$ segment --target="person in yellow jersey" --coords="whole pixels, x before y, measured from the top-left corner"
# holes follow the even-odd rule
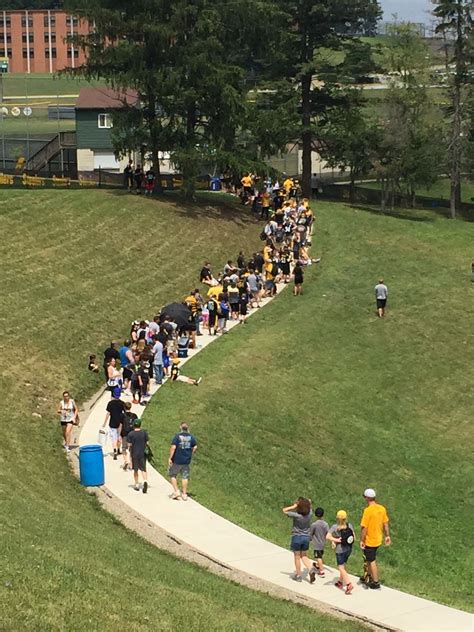
[[[376,561],[377,551],[383,540],[386,546],[391,545],[391,540],[389,526],[389,518],[385,507],[376,501],[376,494],[375,490],[371,488],[367,488],[363,494],[367,504],[361,520],[361,528],[360,545],[364,555],[370,577],[368,585],[370,589],[379,589],[380,587],[378,568]]]
[[[251,193],[252,186],[253,182],[251,175],[247,173],[241,179],[241,183],[243,188],[246,193]]]
[[[284,180],[283,185],[283,187],[285,191],[286,195],[290,195],[289,194],[291,190],[294,186],[294,182],[292,178],[288,177]]]

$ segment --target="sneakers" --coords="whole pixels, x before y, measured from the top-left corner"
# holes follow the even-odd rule
[[[316,571],[312,569],[312,570],[309,571],[309,578],[310,584],[313,584],[315,582],[316,578]]]
[[[128,465],[126,462],[123,466],[123,470],[126,471],[128,470]]]
[[[174,500],[176,500],[180,499],[181,495],[179,491],[175,492],[173,492],[172,496],[171,494],[171,498]]]
[[[118,452],[114,451],[113,458],[114,461],[117,460],[117,453]]]
[[[201,384],[202,378],[203,377],[200,377],[196,380],[195,385],[198,386],[199,386],[200,382]]]
[[[301,575],[293,574],[291,577],[292,580],[298,582],[302,582],[302,578]]]
[[[352,593],[353,587],[352,583],[348,583],[346,587],[345,594],[348,595]]]
[[[343,585],[342,581],[338,580],[339,581],[336,581],[335,585],[337,588],[342,590],[343,589]]]
[[[184,493],[181,496],[181,497],[183,501],[187,501],[188,499],[188,495]]]
[[[318,571],[317,575],[322,578],[326,577],[325,576],[325,572],[323,571]]]
[[[371,581],[368,585],[370,589],[374,589],[374,590],[382,588],[381,587],[380,582]]]
[[[144,494],[146,494],[148,489],[148,483],[146,480],[143,484],[143,488],[142,490]]]
[[[139,489],[140,489],[138,484],[136,485],[134,485],[134,489],[135,491],[139,491]]]

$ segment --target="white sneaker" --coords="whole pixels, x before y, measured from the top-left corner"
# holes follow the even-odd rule
[[[188,495],[183,493],[181,496],[181,497],[183,501],[187,501],[188,497]]]
[[[173,492],[173,494],[171,496],[172,499],[175,500],[179,499],[181,496],[180,492],[179,491],[177,492]]]

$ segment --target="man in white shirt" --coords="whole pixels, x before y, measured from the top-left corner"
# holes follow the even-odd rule
[[[378,284],[375,287],[375,294],[378,314],[379,318],[383,318],[385,314],[385,309],[388,296],[388,289],[384,282],[384,279],[380,279]]]

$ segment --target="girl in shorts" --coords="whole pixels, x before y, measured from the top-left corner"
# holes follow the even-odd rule
[[[352,547],[355,539],[354,530],[352,524],[347,521],[347,512],[344,510],[339,510],[336,515],[336,523],[331,526],[327,535],[326,539],[330,541],[336,554],[336,559],[339,572],[339,579],[335,584],[337,588],[343,590],[345,584],[345,594],[351,594],[353,587],[346,569],[346,564],[352,552]]]
[[[60,401],[56,412],[60,415],[60,422],[62,430],[64,442],[64,448],[66,452],[70,452],[71,442],[71,437],[73,426],[77,423],[78,411],[75,401],[70,396],[69,391],[64,391],[62,400]]]
[[[294,581],[302,582],[301,569],[301,563],[310,571],[311,569],[311,563],[308,557],[308,553],[310,540],[311,514],[311,503],[309,499],[300,496],[295,503],[282,509],[285,514],[293,520],[292,534],[290,547],[294,554],[295,574],[291,577]]]

